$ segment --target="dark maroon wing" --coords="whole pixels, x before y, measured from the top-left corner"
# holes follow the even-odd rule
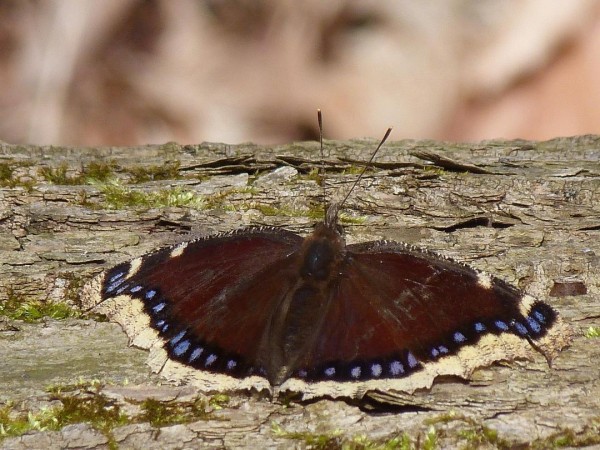
[[[397,243],[374,242],[348,246],[348,255],[339,283],[334,289],[324,328],[312,353],[307,355],[296,375],[311,381],[332,379],[342,381],[403,377],[422,368],[423,364],[457,353],[463,346],[476,344],[481,337],[487,334],[513,333],[522,338],[534,340],[542,336],[557,318],[555,311],[545,303],[537,301],[527,306],[528,312],[524,314],[523,293],[506,283],[462,264]]]
[[[165,341],[165,348],[171,358],[196,368],[241,377],[262,371],[255,363],[261,338],[277,302],[285,296],[295,281],[294,260],[303,239],[292,232],[273,228],[254,228],[229,234],[195,240],[159,250],[113,268],[105,275],[102,287],[103,300],[123,295],[144,301],[144,310],[150,317],[151,325]]]

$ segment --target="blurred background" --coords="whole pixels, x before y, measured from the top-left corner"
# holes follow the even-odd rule
[[[545,139],[561,135],[600,133],[600,0],[94,0],[0,0],[0,140],[16,143],[87,145],[130,145],[174,141],[184,144],[206,141],[235,143],[251,141],[266,144],[317,138],[316,108],[323,109],[327,138],[380,137],[388,126],[395,126],[393,138],[426,138],[468,141],[496,138]]]

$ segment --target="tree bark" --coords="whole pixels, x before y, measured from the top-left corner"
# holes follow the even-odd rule
[[[600,243],[600,136],[579,136],[542,142],[492,141],[470,144],[404,140],[385,145],[344,206],[346,239],[350,243],[383,238],[422,246],[491,273],[550,303],[578,331],[573,344],[548,367],[542,356],[531,362],[515,362],[478,370],[470,381],[438,380],[431,389],[394,399],[396,406],[386,406],[386,415],[372,412],[381,403],[359,405],[325,399],[307,404],[283,404],[244,393],[232,393],[229,404],[200,420],[187,420],[159,429],[140,418],[139,403],[143,398],[188,403],[200,394],[185,386],[166,385],[145,366],[146,352],[127,346],[127,339],[118,325],[91,318],[44,319],[31,323],[0,317],[0,404],[12,401],[17,411],[34,411],[57,402],[46,387],[99,379],[102,385],[98,392],[129,413],[132,422],[102,433],[95,425],[72,424],[59,431],[37,431],[0,441],[4,448],[66,447],[103,448],[116,444],[125,448],[173,448],[224,447],[273,448],[356,445],[383,443],[403,434],[416,446],[435,439],[442,449],[468,445],[494,448],[524,445],[547,446],[560,439],[569,446],[600,444],[599,340],[583,334],[591,326],[600,326]],[[279,225],[305,235],[312,230],[314,212],[322,209],[323,201],[343,197],[357,177],[357,171],[375,146],[373,141],[330,142],[326,142],[327,157],[321,164],[318,144],[311,142],[276,146],[206,144],[185,147],[173,143],[132,148],[84,148],[17,146],[0,142],[0,305],[5,305],[63,303],[79,309],[79,294],[85,283],[106,268],[187,236],[227,231],[250,225]],[[324,165],[326,190],[320,188],[314,168]],[[92,395],[81,388],[72,395]]]

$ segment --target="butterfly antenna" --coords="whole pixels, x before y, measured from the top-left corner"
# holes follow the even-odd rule
[[[327,197],[326,193],[325,172],[324,174],[325,161],[323,141],[323,131],[322,112],[318,108],[317,113],[319,131],[320,151],[321,160],[320,162],[319,173],[320,181],[322,186],[323,194],[323,201],[325,205]]]
[[[380,149],[386,141],[391,133],[392,129],[390,126],[387,130],[384,136],[373,153],[368,161],[365,165],[352,186],[346,194],[342,201],[339,204],[340,208],[346,201],[349,197],[353,190],[354,190],[369,167]]]

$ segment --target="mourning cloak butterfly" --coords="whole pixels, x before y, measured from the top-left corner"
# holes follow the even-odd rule
[[[410,392],[430,385],[437,375],[469,376],[474,369],[498,361],[530,356],[532,346],[550,360],[571,341],[571,332],[551,307],[501,280],[450,259],[402,243],[385,241],[346,245],[338,221],[338,204],[330,205],[325,218],[306,239],[280,228],[263,227],[240,230],[166,247],[111,268],[95,281],[98,295],[90,302],[124,327],[133,345],[151,350],[150,366],[169,378],[190,381],[208,391],[252,388],[302,393],[305,399],[322,395],[360,397],[369,390],[398,390]]]

